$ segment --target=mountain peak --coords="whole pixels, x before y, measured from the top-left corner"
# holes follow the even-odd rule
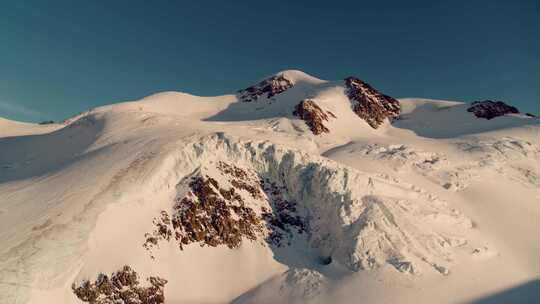
[[[299,70],[285,70],[266,77],[257,83],[246,88],[238,91],[239,99],[245,102],[250,102],[255,101],[262,97],[267,98],[268,99],[289,89],[298,83],[303,83],[316,84],[323,83],[324,81],[309,75]]]
[[[291,69],[289,70],[284,70],[277,73],[272,76],[274,76],[281,75],[293,82],[295,84],[301,82],[313,83],[314,84],[320,83],[324,83],[325,81],[311,75],[300,70]]]
[[[239,99],[244,102],[250,102],[255,101],[262,97],[267,98],[272,98],[273,96],[281,93],[292,87],[294,84],[290,79],[286,78],[284,74],[278,74],[263,80],[256,84],[239,91]]]
[[[305,121],[310,130],[316,135],[330,132],[330,128],[326,124],[331,118],[346,117],[351,114],[345,112],[352,111],[354,115],[366,121],[371,128],[376,129],[388,118],[392,119],[398,117],[401,109],[398,100],[381,93],[365,82],[355,77],[348,77],[342,82],[328,82],[318,79],[298,70],[286,70],[270,76],[257,83],[238,92],[238,100],[245,103],[258,101],[258,106],[250,111],[250,115],[264,113],[268,116],[278,115],[286,117],[292,115]],[[285,92],[288,94],[279,95]]]
[[[381,93],[367,83],[355,77],[351,76],[345,79],[345,83],[347,88],[347,94],[352,104],[353,110],[359,117],[363,119],[372,127],[376,129],[383,123],[386,118],[395,118],[399,116],[401,109],[399,101],[387,95]]]

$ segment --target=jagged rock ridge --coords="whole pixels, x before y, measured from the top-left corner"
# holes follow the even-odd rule
[[[161,211],[160,216],[154,219],[153,223],[155,227],[154,232],[146,234],[146,240],[143,246],[150,252],[153,258],[152,250],[159,245],[159,241],[170,241],[174,239],[182,250],[184,246],[193,243],[198,243],[202,246],[213,246],[224,245],[232,249],[240,246],[244,238],[251,240],[264,240],[274,246],[281,246],[286,239],[288,244],[293,235],[293,230],[300,234],[306,231],[306,227],[302,218],[296,214],[296,202],[287,200],[283,195],[285,188],[267,179],[262,179],[254,172],[220,161],[215,167],[219,173],[215,178],[200,172],[189,178],[189,191],[183,196],[177,198],[170,216],[168,211]]]
[[[509,105],[501,101],[496,101],[487,100],[483,101],[474,101],[471,105],[467,110],[469,112],[474,113],[475,117],[482,118],[489,120],[501,116],[508,114],[518,114],[519,110],[515,107]]]
[[[265,221],[268,232],[266,240],[269,244],[280,247],[285,244],[290,245],[290,242],[294,236],[294,232],[301,234],[307,231],[306,220],[297,214],[297,203],[293,200],[287,199],[285,196],[288,191],[287,187],[285,185],[270,181],[269,179],[261,179],[261,186],[267,197],[271,205],[271,209],[268,209],[262,206],[262,219]]]
[[[164,291],[164,287],[168,281],[159,277],[150,277],[147,279],[149,286],[147,287],[141,286],[137,273],[126,264],[120,271],[113,273],[111,277],[101,273],[94,282],[86,280],[77,285],[73,283],[72,289],[75,294],[81,301],[93,304],[110,304],[114,303],[133,304],[160,304],[165,302]]]
[[[337,118],[332,112],[322,110],[313,100],[309,99],[305,99],[296,105],[292,115],[296,116],[305,121],[305,122],[313,133],[313,134],[318,135],[324,133],[329,133],[329,129],[324,125],[324,122],[329,120],[329,117]]]
[[[190,191],[183,197],[177,198],[172,211],[172,220],[167,211],[162,211],[160,218],[153,219],[156,229],[152,234],[147,234],[144,246],[149,250],[158,244],[159,239],[169,241],[173,237],[178,243],[180,249],[191,243],[198,242],[202,246],[206,245],[211,246],[225,245],[231,248],[236,248],[241,244],[243,236],[251,240],[257,240],[257,234],[263,229],[259,217],[252,208],[246,206],[244,199],[237,191],[241,189],[249,189],[254,197],[260,197],[259,189],[253,185],[249,185],[242,181],[230,180],[235,186],[227,189],[215,179],[207,175],[198,175],[191,177],[189,184]]]
[[[255,101],[262,96],[268,98],[272,98],[272,97],[285,91],[293,86],[293,82],[285,77],[282,73],[271,77],[245,89],[238,91],[239,99],[244,102],[250,102]]]
[[[382,94],[365,82],[355,77],[348,77],[345,79],[346,89],[346,93],[352,103],[352,107],[354,112],[368,123],[372,127],[376,129],[388,118],[392,119],[399,116],[401,109],[399,101],[389,96]]]

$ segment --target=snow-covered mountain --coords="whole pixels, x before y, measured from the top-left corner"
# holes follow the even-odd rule
[[[325,81],[293,70],[277,73],[231,95],[200,97],[178,92],[163,92],[139,100],[96,108],[57,124],[35,125],[0,119],[0,303],[329,303],[348,303],[362,299],[367,303],[467,303],[488,294],[540,277],[540,204],[540,119],[500,102],[485,101],[468,103],[411,98],[396,100],[354,76],[338,81]]]

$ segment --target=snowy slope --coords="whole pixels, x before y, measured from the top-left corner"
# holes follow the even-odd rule
[[[488,120],[473,116],[467,103],[418,99],[399,99],[400,116],[384,112],[384,95],[358,96],[353,101],[346,81],[323,81],[299,71],[284,71],[266,78],[235,94],[213,97],[199,97],[177,92],[160,93],[139,100],[97,108],[55,125],[36,125],[0,120],[0,270],[0,303],[82,303],[84,297],[105,303],[105,299],[132,297],[156,304],[162,295],[167,303],[272,303],[279,302],[348,303],[361,295],[368,303],[465,303],[540,276],[540,225],[540,120],[523,115],[507,115]],[[294,110],[305,99],[316,105],[300,115]],[[362,119],[367,115],[382,115],[383,123],[379,126]],[[326,132],[315,133],[312,124],[322,124]],[[138,275],[138,281],[124,268],[126,264]],[[368,109],[360,114],[354,109]]]
[[[48,133],[62,127],[60,124],[51,123],[49,124],[38,124],[19,122],[6,119],[0,117],[0,137],[18,136]]]

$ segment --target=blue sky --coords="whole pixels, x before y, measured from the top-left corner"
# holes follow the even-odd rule
[[[336,80],[351,75],[360,77],[385,93],[397,97],[420,97],[467,101],[482,99],[504,100],[526,111],[540,113],[540,1],[260,1],[111,1],[21,1],[3,0],[0,12],[0,116],[24,121],[61,120],[95,106],[140,98],[158,91],[175,90],[200,95],[215,95],[234,92],[269,74],[286,69],[299,69],[323,79]]]

